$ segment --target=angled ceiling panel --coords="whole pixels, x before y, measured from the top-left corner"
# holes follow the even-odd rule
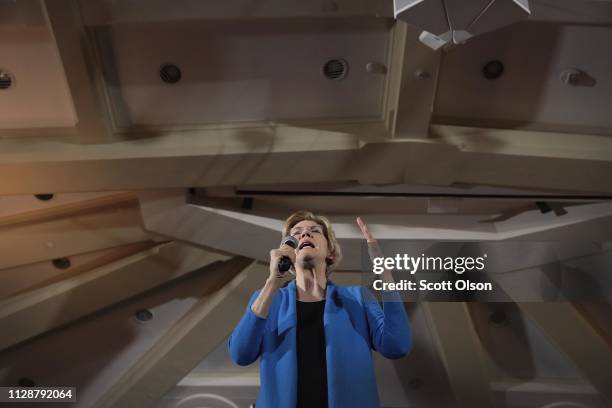
[[[195,21],[131,24],[118,24],[96,30],[106,68],[106,80],[119,127],[136,126],[184,125],[275,120],[329,120],[345,118],[381,118],[385,74],[371,73],[365,67],[371,62],[384,66],[390,30],[389,19],[365,17],[361,18],[321,18]],[[173,84],[162,82],[159,69],[166,64],[174,64],[181,70],[181,80]],[[340,60],[339,79],[329,79],[324,73],[324,67],[330,60]]]
[[[62,63],[60,59],[51,33],[45,25],[27,24],[0,24],[0,46],[3,56],[0,66],[0,70],[8,73],[12,83],[7,89],[0,89],[0,111],[2,115],[0,122],[0,129],[50,128],[57,127],[73,127],[77,121],[70,92],[68,88]]]
[[[434,122],[460,125],[509,128],[523,128],[604,134],[612,134],[612,116],[608,113],[612,98],[612,82],[609,75],[612,65],[612,58],[609,53],[601,52],[612,47],[612,28],[607,26],[542,24],[527,22],[513,25],[470,40],[465,44],[443,53],[439,77],[439,85],[434,108]],[[504,67],[502,75],[496,79],[488,80],[483,76],[483,68],[489,61],[501,61]],[[579,82],[573,85],[564,83],[561,78],[564,71],[574,68],[582,72]]]

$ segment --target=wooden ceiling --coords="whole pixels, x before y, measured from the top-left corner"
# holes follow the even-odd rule
[[[611,44],[612,1],[533,1],[533,19],[474,39],[459,47],[434,52],[418,42],[418,29],[393,20],[391,1],[242,1],[232,4],[192,1],[131,1],[0,2],[0,69],[11,74],[14,84],[0,92],[0,331],[0,384],[70,384],[78,387],[80,407],[185,406],[189,398],[241,407],[252,403],[258,387],[257,370],[235,371],[223,357],[223,343],[239,318],[250,294],[266,279],[266,253],[278,242],[282,220],[292,211],[305,207],[331,216],[347,257],[334,278],[340,283],[358,284],[360,237],[353,218],[362,214],[380,240],[404,239],[554,241],[612,241],[612,127],[607,107],[612,104]],[[612,398],[612,350],[609,306],[565,303],[431,303],[406,304],[414,326],[416,353],[398,362],[375,360],[384,406],[462,407],[608,406]],[[344,80],[334,82],[321,74],[324,62],[343,58],[350,67]],[[492,59],[504,62],[506,74],[493,82],[482,77],[482,65]],[[595,80],[588,86],[567,85],[559,76],[574,67]],[[183,73],[178,84],[163,83],[159,75],[161,65],[175,63]],[[505,325],[491,324],[491,314],[507,316]],[[553,207],[546,213],[538,202]]]

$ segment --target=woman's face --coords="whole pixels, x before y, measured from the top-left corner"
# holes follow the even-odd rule
[[[324,263],[329,254],[328,243],[324,233],[323,227],[314,221],[309,220],[305,220],[299,222],[292,227],[289,234],[298,240],[298,246],[295,250],[296,254],[296,261],[299,265],[308,266],[313,265],[321,261]]]

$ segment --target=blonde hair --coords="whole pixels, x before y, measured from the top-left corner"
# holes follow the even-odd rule
[[[322,227],[324,236],[327,238],[329,255],[326,261],[327,264],[326,273],[327,277],[340,262],[342,258],[342,252],[330,222],[326,217],[318,215],[306,210],[301,210],[290,215],[285,222],[282,229],[282,237],[289,236],[292,228],[298,223],[302,221],[314,221]]]

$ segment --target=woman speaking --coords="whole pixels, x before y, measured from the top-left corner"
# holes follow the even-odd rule
[[[407,354],[411,347],[410,327],[406,313],[397,293],[383,293],[383,308],[369,291],[359,286],[346,287],[336,285],[328,278],[341,259],[341,250],[329,221],[324,217],[305,211],[293,213],[286,221],[282,230],[283,237],[292,236],[298,241],[295,249],[286,244],[270,251],[270,274],[262,289],[255,292],[248,303],[245,313],[228,340],[231,358],[239,365],[251,365],[259,356],[261,386],[255,408],[313,408],[328,407],[332,408],[379,407],[379,402],[371,352],[372,348],[388,358],[399,358]],[[377,243],[362,220],[357,217],[357,222],[368,244],[371,256],[381,256]],[[278,271],[282,258],[292,260],[295,278],[283,288],[284,274]],[[384,271],[383,280],[392,280],[390,271]]]

